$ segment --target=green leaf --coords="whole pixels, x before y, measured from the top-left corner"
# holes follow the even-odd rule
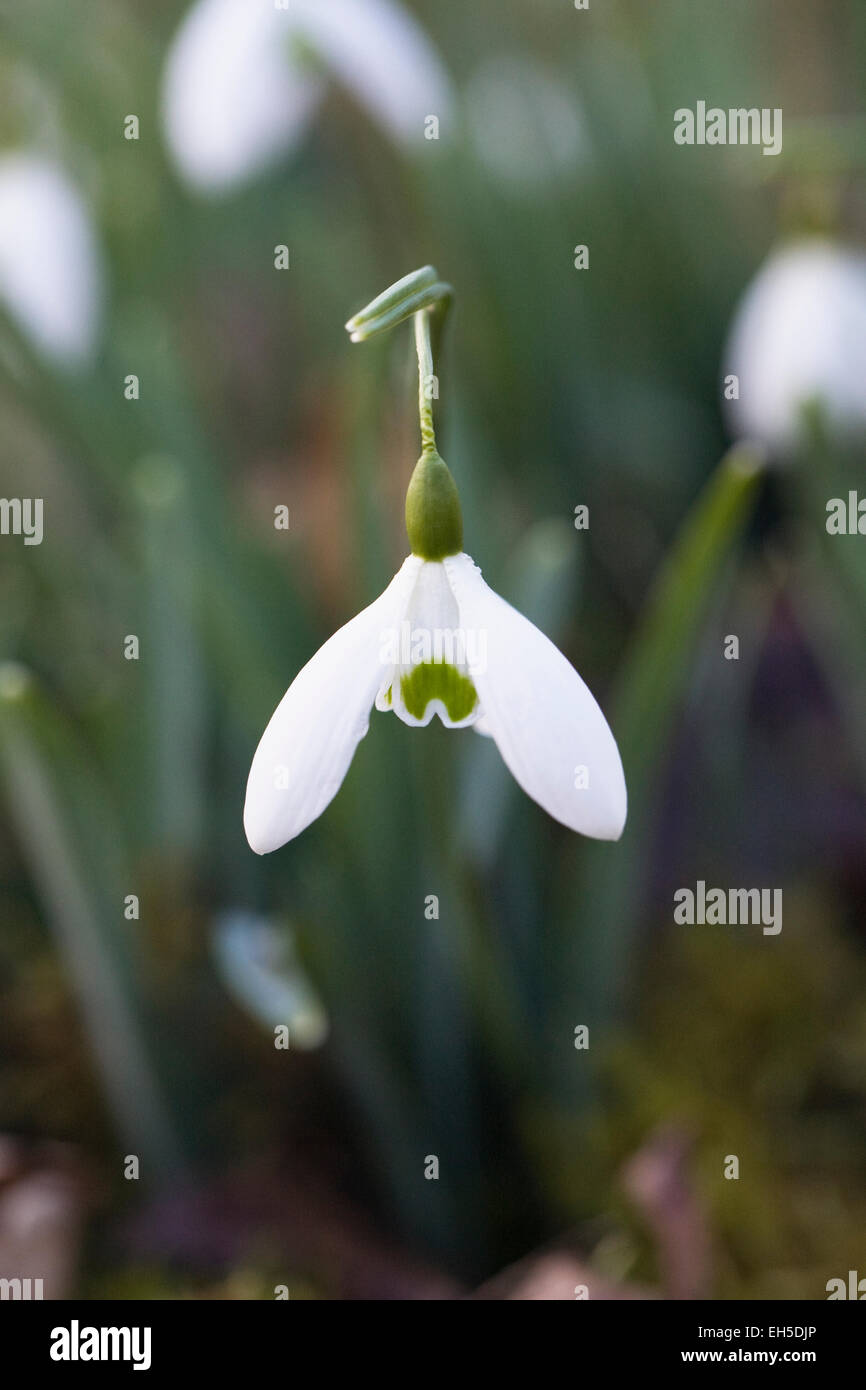
[[[571,901],[581,904],[580,928],[575,939],[574,977],[582,980],[596,1019],[616,1014],[625,999],[635,963],[636,933],[641,915],[641,889],[645,879],[666,755],[708,609],[718,593],[724,570],[741,539],[752,514],[761,475],[762,459],[752,448],[738,446],[725,457],[686,518],[648,602],[645,614],[621,669],[607,713],[622,755],[629,797],[629,815],[622,841],[616,844],[586,842],[570,887]]]
[[[38,691],[26,669],[7,662],[0,669],[0,777],[5,788],[7,813],[15,828],[38,895],[77,999],[107,1104],[123,1141],[154,1176],[178,1169],[181,1156],[136,1015],[130,965],[112,918],[106,890],[113,885],[117,925],[123,927],[123,894],[116,863],[99,863],[92,842],[105,843],[106,814],[92,816],[93,789],[80,771],[80,757],[61,718]],[[59,784],[65,774],[67,783],[64,793]]]

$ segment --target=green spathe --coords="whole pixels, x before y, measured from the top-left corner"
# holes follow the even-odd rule
[[[406,495],[406,526],[412,552],[426,561],[440,561],[447,556],[461,553],[463,545],[463,531],[462,516],[456,485],[447,466],[435,450],[423,453],[414,470]]]
[[[477,702],[477,694],[471,679],[449,663],[428,661],[415,666],[409,674],[401,677],[400,690],[405,709],[415,719],[422,720],[431,701],[438,698],[444,706],[451,721],[458,724],[466,719],[473,711]]]

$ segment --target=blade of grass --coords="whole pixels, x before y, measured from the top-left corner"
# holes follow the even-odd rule
[[[17,831],[32,877],[77,999],[107,1103],[124,1144],[141,1159],[145,1169],[159,1178],[181,1167],[181,1155],[140,1030],[128,988],[108,936],[107,909],[90,885],[85,859],[78,850],[53,779],[49,761],[41,744],[40,729],[57,717],[38,695],[24,669],[7,663],[0,671],[0,770],[6,785],[8,814]]]
[[[634,968],[636,937],[641,917],[640,892],[653,843],[655,814],[663,784],[662,768],[708,607],[716,596],[723,572],[750,521],[761,475],[762,459],[754,449],[739,445],[725,457],[688,514],[648,603],[646,613],[619,674],[610,709],[610,721],[621,750],[629,794],[629,818],[620,844],[586,843],[569,880],[570,903],[579,903],[579,929],[574,935],[570,976],[583,982],[581,995],[595,1020],[613,1017],[623,1008]]]

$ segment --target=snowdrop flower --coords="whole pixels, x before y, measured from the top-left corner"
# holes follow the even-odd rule
[[[446,303],[450,293],[429,266],[388,290],[346,325],[358,342],[414,313],[419,362],[422,452],[406,494],[406,525],[412,552],[380,597],[332,636],[299,673],[274,713],[254,755],[247,786],[244,822],[249,845],[259,854],[274,850],[299,834],[322,813],[339,790],[375,706],[415,727],[427,725],[435,714],[447,728],[473,727],[494,739],[505,762],[522,789],[565,826],[600,839],[619,839],[626,818],[626,788],[618,749],[601,710],[577,672],[543,633],[488,587],[463,545],[460,504],[452,475],[436,450],[428,383],[432,375],[429,309]]]
[[[424,138],[424,120],[430,113],[444,119],[451,105],[450,85],[441,63],[423,29],[395,0],[222,0],[197,0],[182,22],[167,58],[162,95],[162,120],[168,145],[182,175],[198,190],[218,192],[241,184],[292,151],[301,141],[326,88],[323,70],[344,86],[393,139],[407,144]]]
[[[101,260],[89,213],[78,191],[58,165],[40,156],[18,153],[0,157],[0,295],[14,318],[39,351],[65,365],[76,365],[91,356],[98,333],[102,292]]]
[[[287,925],[281,929],[267,919],[248,912],[236,911],[223,914],[217,920],[213,943],[215,958],[224,983],[241,1005],[270,1031],[280,1022],[290,1029],[293,1046],[305,1050],[315,1049],[325,1041],[329,1031],[328,1017],[318,996],[298,959],[293,934]]]
[[[816,238],[797,241],[771,254],[747,290],[737,310],[724,359],[723,371],[739,378],[739,399],[728,403],[734,431],[785,452],[796,445],[803,429],[803,405],[819,400],[831,427],[844,434],[866,428],[866,254]]]

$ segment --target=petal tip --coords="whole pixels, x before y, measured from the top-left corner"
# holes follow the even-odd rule
[[[244,825],[245,835],[250,849],[257,855],[262,856],[270,852],[278,846],[273,845],[266,840],[264,836],[248,825],[245,820]]]
[[[252,851],[259,856],[263,856],[281,847],[293,836],[275,833],[273,825],[262,807],[253,805],[248,797],[244,807],[243,822],[245,836]]]

